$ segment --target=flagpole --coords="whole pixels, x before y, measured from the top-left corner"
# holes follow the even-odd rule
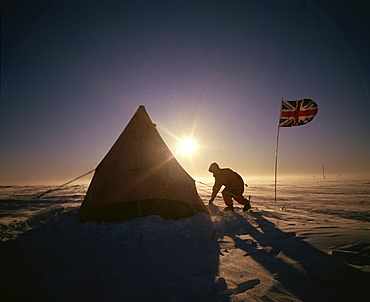
[[[277,135],[276,144],[275,161],[275,172],[274,183],[275,191],[274,189],[275,195],[275,204],[277,201],[277,175],[278,157],[278,147],[279,139],[280,125],[280,121],[282,109],[282,107],[280,104],[280,112],[278,126]],[[283,97],[282,100],[283,102]]]
[[[275,187],[275,204],[277,201],[277,171],[278,155],[278,145],[279,135],[279,131],[280,127],[278,125],[277,138],[276,145],[276,149],[275,166],[275,181],[274,179]]]

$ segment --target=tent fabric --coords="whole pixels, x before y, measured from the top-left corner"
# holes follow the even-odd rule
[[[199,212],[209,213],[196,191],[195,182],[176,160],[166,145],[146,111],[144,106],[140,106],[122,133],[109,151],[97,167],[81,207],[79,215],[82,222],[91,221],[121,221],[141,216],[154,215],[159,215],[167,219],[178,219],[191,216]]]

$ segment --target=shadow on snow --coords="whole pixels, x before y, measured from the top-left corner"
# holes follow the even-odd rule
[[[367,285],[369,274],[354,268],[340,261],[336,258],[316,248],[290,232],[284,232],[269,220],[264,217],[262,213],[250,212],[246,214],[233,213],[222,214],[222,223],[216,221],[217,234],[220,239],[228,235],[234,242],[234,247],[245,252],[245,257],[251,257],[271,273],[274,279],[280,283],[297,297],[303,301],[367,301],[370,297],[370,291]],[[244,287],[241,283],[238,288]],[[257,284],[260,282],[252,280]]]

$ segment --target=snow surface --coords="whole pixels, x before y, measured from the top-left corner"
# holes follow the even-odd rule
[[[88,186],[82,185],[64,187],[36,199],[39,194],[54,188],[43,186],[4,186],[0,188],[0,242],[1,301],[163,301],[167,302],[198,301],[370,301],[370,181],[335,181],[321,180],[286,182],[279,182],[278,193],[278,202],[274,204],[274,188],[272,182],[260,180],[249,184],[244,195],[252,195],[252,210],[243,214],[241,205],[235,204],[235,213],[224,213],[222,198],[216,198],[214,206],[207,206],[212,184],[197,183],[199,193],[212,215],[202,213],[180,220],[166,220],[158,216],[150,216],[117,223],[78,222],[77,215]]]

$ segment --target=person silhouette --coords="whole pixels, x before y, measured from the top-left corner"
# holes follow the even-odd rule
[[[213,186],[211,199],[209,201],[209,205],[212,205],[214,200],[222,186],[226,186],[225,187],[222,192],[223,199],[227,207],[223,210],[226,212],[230,211],[234,211],[233,200],[234,199],[240,204],[244,205],[243,211],[247,211],[251,208],[249,200],[243,197],[244,187],[244,182],[242,178],[239,174],[228,168],[221,169],[217,163],[212,163],[210,166],[208,171],[212,173],[215,180],[214,186]]]

